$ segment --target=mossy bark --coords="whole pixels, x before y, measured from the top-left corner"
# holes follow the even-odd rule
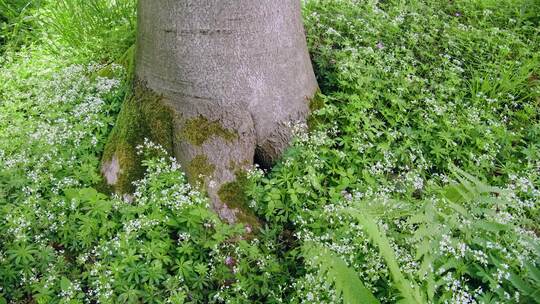
[[[242,222],[247,225],[254,227],[258,221],[252,211],[245,204],[231,200],[225,201],[220,197],[219,192],[223,185],[237,182],[236,170],[248,170],[253,163],[256,139],[252,120],[248,112],[237,110],[234,103],[220,105],[219,111],[206,107],[199,101],[182,100],[182,102],[175,102],[174,108],[177,114],[175,122],[174,153],[185,171],[191,184],[197,185],[207,193],[213,204],[213,208],[223,220],[232,223]],[[245,189],[238,189],[242,194]]]
[[[225,129],[216,121],[210,121],[205,117],[201,115],[197,117],[193,118],[186,121],[180,135],[182,138],[186,140],[193,145],[200,146],[209,139],[214,136],[220,137],[228,141],[232,141],[238,138],[238,134],[232,130]]]
[[[209,162],[209,160],[207,156],[203,154],[198,155],[191,160],[186,170],[186,172],[191,179],[190,182],[198,186],[198,187],[205,188],[205,179],[210,176],[214,174],[216,166]]]
[[[321,120],[321,118],[316,115],[315,112],[323,108],[325,104],[324,105],[324,100],[321,92],[318,90],[316,94],[314,96],[310,101],[309,105],[310,113],[307,120],[307,125],[309,130],[314,130],[320,125],[324,123],[325,122]]]
[[[142,156],[137,154],[136,147],[143,144],[146,138],[159,145],[172,155],[173,151],[174,129],[173,120],[174,114],[170,107],[166,104],[164,98],[146,87],[142,82],[135,82],[133,93],[123,104],[115,126],[110,135],[102,157],[102,166],[101,171],[110,190],[121,195],[130,195],[134,190],[133,181],[143,178]]]
[[[230,208],[238,210],[249,210],[249,200],[246,192],[248,184],[247,175],[245,171],[239,170],[235,172],[236,179],[230,182],[224,184],[219,188],[218,193],[219,199]],[[239,212],[236,216],[238,220],[250,228],[254,228],[259,227],[260,223],[258,218],[251,212]]]

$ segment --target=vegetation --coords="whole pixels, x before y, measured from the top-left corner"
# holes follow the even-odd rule
[[[135,19],[135,0],[27,1],[0,0],[0,303],[508,303],[539,303],[540,291],[540,3],[536,0],[412,0],[406,1],[306,0],[303,8],[309,45],[322,93],[314,101],[310,129],[297,125],[295,142],[276,166],[267,172],[255,168],[242,174],[241,183],[228,185],[219,193],[227,200],[250,207],[260,217],[260,224],[247,227],[224,224],[208,207],[208,199],[187,183],[185,175],[170,154],[165,131],[144,141],[129,155],[143,164],[129,201],[103,190],[99,166],[108,137],[136,130],[120,126],[124,115],[134,116],[131,77]],[[205,126],[206,133],[189,133],[188,138],[199,143],[214,135],[233,139],[236,135],[209,121],[194,121],[193,127]],[[195,176],[213,170],[203,158],[195,158],[187,173]],[[168,130],[147,125],[143,118],[136,125],[145,130]],[[167,115],[158,108],[148,107],[148,115]]]
[[[103,153],[102,159],[105,168],[110,174],[110,178],[117,181],[112,183],[108,180],[105,184],[113,184],[113,186],[104,186],[112,188],[113,192],[121,194],[131,193],[135,190],[132,182],[143,177],[145,172],[142,164],[143,158],[134,148],[143,144],[145,137],[154,143],[159,145],[170,155],[172,154],[174,130],[173,121],[173,113],[164,102],[162,97],[147,89],[143,84],[137,83],[132,90],[133,92],[123,103],[114,127],[111,132]]]
[[[34,14],[34,10],[37,6],[36,1],[16,0],[0,0],[0,50],[3,45],[9,43],[11,48],[15,48],[30,41],[35,37],[32,30],[33,26],[36,25],[36,15]]]

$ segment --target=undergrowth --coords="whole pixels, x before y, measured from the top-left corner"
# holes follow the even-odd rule
[[[37,15],[35,11],[38,6],[39,8],[39,0],[29,1],[31,0],[0,0],[0,55],[8,47],[12,49],[28,44],[35,38],[35,33],[33,32],[33,28],[36,23],[36,19]],[[7,47],[6,44],[10,44]]]
[[[164,149],[147,140],[139,148],[137,157],[143,160],[145,175],[133,185],[135,192],[130,201],[96,191],[102,180],[97,167],[123,102],[130,92],[135,21],[135,1],[0,1],[0,185],[0,303],[476,303],[537,303],[540,298],[539,186],[540,182],[540,4],[535,0],[380,1],[326,0],[305,0],[303,10],[309,46],[321,89],[309,134],[299,125],[294,143],[277,166],[269,172],[254,169],[246,173],[242,187],[248,191],[241,198],[264,220],[254,235],[246,227],[225,225],[208,208],[208,199],[191,187],[175,160]]]

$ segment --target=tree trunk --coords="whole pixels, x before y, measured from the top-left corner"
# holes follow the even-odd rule
[[[279,157],[290,141],[292,124],[305,122],[309,111],[309,103],[318,89],[307,48],[302,21],[300,0],[139,0],[138,33],[135,76],[138,90],[151,92],[165,108],[172,121],[171,151],[183,167],[192,183],[199,183],[205,187],[216,211],[224,219],[230,222],[249,221],[244,211],[246,202],[241,193],[245,172],[253,163],[255,158],[260,165],[269,166]],[[117,165],[113,160],[117,149],[111,144],[104,160],[103,173],[111,175],[108,169]],[[147,133],[152,133],[157,126],[152,122],[154,115],[143,114]],[[143,109],[144,98],[134,103]],[[121,169],[112,176],[123,174]]]

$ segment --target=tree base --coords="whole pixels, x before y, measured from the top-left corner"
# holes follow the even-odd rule
[[[143,157],[137,153],[137,147],[143,144],[146,139],[161,146],[170,156],[176,156],[184,169],[190,183],[209,195],[214,209],[223,220],[231,224],[241,222],[252,229],[260,226],[259,220],[247,206],[248,201],[245,195],[246,177],[245,169],[253,163],[249,160],[244,160],[239,163],[229,158],[225,165],[223,159],[215,155],[222,156],[224,149],[205,148],[205,143],[209,142],[223,146],[236,147],[236,143],[242,140],[237,133],[222,126],[218,120],[211,120],[201,114],[187,119],[173,107],[167,99],[147,88],[144,83],[136,80],[133,93],[123,104],[115,126],[110,135],[102,157],[101,172],[104,178],[103,190],[117,194],[129,201],[135,189],[133,182],[144,177],[145,170],[142,165]]]
[[[143,177],[145,171],[142,165],[142,156],[137,153],[136,147],[143,144],[146,138],[166,150],[169,154],[173,153],[174,128],[173,123],[173,111],[163,102],[163,98],[156,94],[141,83],[135,83],[133,94],[123,103],[115,126],[110,135],[103,154],[101,172],[110,191],[121,195],[133,193],[134,189],[133,182]]]

